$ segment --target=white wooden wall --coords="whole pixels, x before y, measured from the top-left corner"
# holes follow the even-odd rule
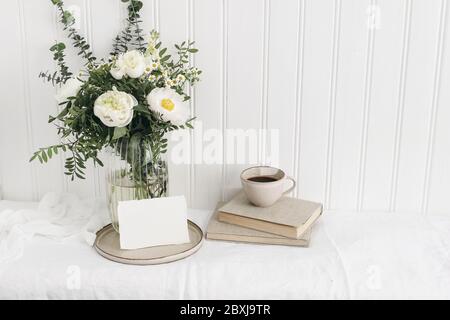
[[[159,28],[164,42],[171,44],[188,38],[195,39],[200,50],[194,61],[204,72],[203,80],[194,91],[193,109],[206,128],[276,128],[280,130],[280,166],[298,180],[297,196],[325,202],[328,209],[346,210],[450,213],[450,63],[449,0],[144,0],[145,29]],[[57,106],[53,99],[54,89],[37,79],[39,71],[54,68],[48,48],[56,38],[63,39],[49,0],[13,0],[0,3],[0,25],[2,30],[0,97],[0,183],[4,199],[37,199],[49,190],[65,190],[85,196],[104,196],[102,169],[89,168],[88,180],[71,183],[64,178],[61,159],[55,159],[45,166],[27,162],[34,149],[57,142],[54,128],[47,124],[48,114],[56,114]],[[238,174],[245,165],[209,165],[193,164],[171,167],[171,192],[186,194],[192,207],[212,207],[221,197],[226,197],[239,186]],[[98,56],[106,55],[110,49],[111,40],[118,30],[125,11],[119,0],[65,0],[67,5],[77,4],[81,8],[80,26]],[[265,162],[266,148],[264,138],[258,144],[261,163]],[[76,55],[69,56],[76,71]]]

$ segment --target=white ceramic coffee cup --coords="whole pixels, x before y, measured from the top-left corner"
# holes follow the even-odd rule
[[[267,207],[272,205],[284,195],[294,189],[296,184],[294,179],[288,176],[280,169],[268,166],[256,166],[243,170],[240,177],[243,188],[250,202],[259,207]]]

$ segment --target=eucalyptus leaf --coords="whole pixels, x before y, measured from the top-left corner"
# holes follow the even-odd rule
[[[116,140],[123,137],[123,136],[127,135],[128,131],[129,130],[125,127],[116,127],[114,130],[114,134],[112,140]]]

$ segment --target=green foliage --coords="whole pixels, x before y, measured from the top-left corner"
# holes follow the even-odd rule
[[[52,83],[53,86],[65,83],[68,79],[72,77],[73,74],[69,70],[65,62],[65,55],[64,51],[66,48],[65,44],[61,42],[54,44],[49,50],[54,53],[53,60],[57,63],[58,69],[52,73],[46,72],[40,72],[39,77],[47,81]]]
[[[118,34],[114,40],[113,46],[113,50],[110,55],[116,55],[127,51],[133,48],[135,48],[142,52],[145,51],[145,42],[142,33],[143,31],[140,26],[142,22],[140,15],[140,11],[143,6],[143,2],[136,0],[122,0],[123,3],[130,3],[127,7],[127,12],[126,25],[124,29]]]
[[[139,174],[142,179],[153,166],[148,164],[157,164],[161,155],[167,151],[168,142],[165,136],[170,131],[192,127],[193,117],[179,127],[162,119],[161,115],[150,110],[147,100],[148,95],[154,88],[171,87],[187,100],[191,98],[184,92],[186,85],[192,86],[199,80],[200,70],[189,66],[190,55],[199,51],[193,46],[194,42],[185,41],[179,45],[175,45],[178,55],[175,61],[159,41],[159,34],[155,31],[151,31],[149,41],[145,44],[139,24],[142,2],[135,0],[121,0],[127,4],[128,14],[125,28],[115,39],[112,62],[97,61],[86,41],[73,27],[74,20],[70,12],[66,11],[62,0],[51,0],[58,10],[60,21],[74,47],[78,49],[78,55],[84,59],[86,69],[80,77],[82,85],[75,97],[69,97],[60,105],[62,109],[58,115],[49,117],[49,122],[55,125],[62,142],[57,145],[41,148],[34,153],[30,161],[37,160],[44,164],[60,152],[70,153],[65,163],[65,174],[73,178],[85,179],[86,161],[92,160],[95,165],[104,165],[98,156],[99,152],[106,147],[128,146],[128,149],[150,145],[151,159],[141,160],[137,164],[136,159],[148,158],[143,156],[127,159],[133,169],[132,175]],[[94,113],[94,103],[98,97],[113,88],[128,93],[137,99],[138,105],[134,107],[132,120],[126,127],[106,127]],[[131,49],[135,48],[141,52],[156,65],[139,78],[124,77],[117,81],[110,72],[119,54]],[[65,63],[65,44],[59,41],[50,48],[58,69],[52,73],[46,72],[38,75],[54,85],[61,85],[74,76]]]
[[[73,46],[79,50],[78,55],[85,59],[85,65],[89,68],[95,67],[95,61],[97,60],[90,49],[90,45],[89,45],[84,37],[79,34],[77,30],[73,27],[75,20],[72,14],[68,11],[64,9],[64,4],[62,0],[51,0],[52,2],[57,8],[59,15],[60,22],[63,24],[63,30],[68,32],[68,38],[72,40]]]

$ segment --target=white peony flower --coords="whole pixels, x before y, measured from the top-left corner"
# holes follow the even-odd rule
[[[84,82],[82,82],[76,78],[69,78],[59,89],[58,87],[57,93],[55,97],[58,103],[62,103],[68,100],[69,97],[72,97],[77,95],[83,83]]]
[[[115,79],[120,80],[126,75],[132,78],[139,78],[144,73],[146,66],[146,62],[143,54],[137,50],[132,50],[120,55],[114,63],[110,71],[111,74]]]
[[[117,80],[118,80],[122,79],[125,74],[125,69],[122,57],[120,55],[117,60],[114,63],[110,71],[110,74]]]
[[[164,121],[169,121],[175,125],[181,125],[185,123],[190,117],[190,113],[188,104],[183,101],[183,97],[174,90],[169,88],[156,88],[150,92],[147,98],[150,110],[161,114]]]
[[[113,89],[104,93],[97,98],[94,104],[94,113],[102,122],[104,124],[109,127],[124,127],[130,123],[133,117],[133,107],[137,105],[138,101],[131,95],[125,92],[119,91],[114,87]]]
[[[164,70],[162,73],[163,78],[166,80],[170,79],[169,72],[168,70]]]

